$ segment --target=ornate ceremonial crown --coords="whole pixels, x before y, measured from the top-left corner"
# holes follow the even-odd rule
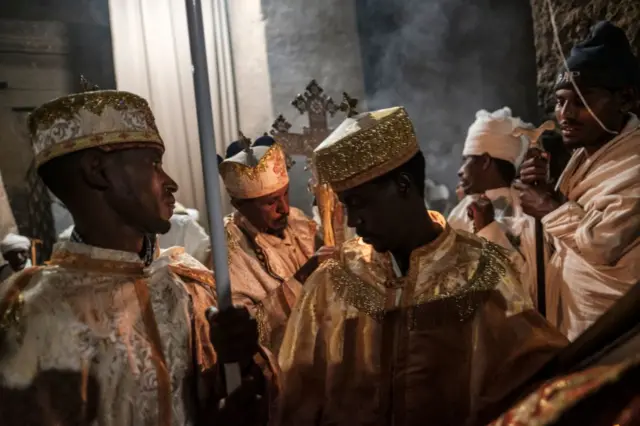
[[[389,172],[405,163],[420,151],[413,126],[407,113],[403,107],[394,107],[386,109],[360,114],[346,119],[341,125],[314,150],[313,161],[317,171],[319,182],[330,184],[335,191],[341,191],[355,187]]]
[[[241,152],[223,161],[220,165],[220,173],[230,196],[240,199],[249,199],[256,198],[270,194],[286,186],[289,182],[289,177],[287,171],[285,155],[280,145],[276,143],[270,146],[255,146]]]
[[[34,147],[36,166],[38,167],[54,158],[85,149],[99,147],[105,148],[124,147],[130,144],[151,144],[164,150],[164,145],[156,126],[154,117],[146,100],[132,93],[113,90],[97,90],[96,86],[91,87],[83,78],[83,87],[87,91],[58,98],[42,105],[30,115],[28,124]]]

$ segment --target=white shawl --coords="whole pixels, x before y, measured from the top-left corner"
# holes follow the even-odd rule
[[[589,157],[583,148],[575,152],[560,179],[558,187],[569,201],[542,219],[545,229],[554,239],[555,252],[547,271],[547,305],[548,319],[572,340],[578,336],[587,328],[633,285],[640,279],[640,121],[633,115],[620,135],[615,138]]]

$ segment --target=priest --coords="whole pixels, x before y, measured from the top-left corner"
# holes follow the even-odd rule
[[[425,159],[419,148],[411,121],[403,108],[396,107],[349,117],[315,150],[314,158],[320,182],[330,184],[348,210],[349,225],[355,227],[360,237],[344,243],[335,259],[326,262],[310,277],[290,319],[279,356],[283,377],[280,418],[283,425],[323,424],[342,425],[448,425],[481,424],[501,412],[511,402],[503,398],[567,342],[538,315],[502,248],[469,233],[453,230],[440,214],[424,209]]]
[[[217,303],[212,273],[178,247],[158,254],[154,235],[168,232],[178,186],[162,167],[164,144],[146,100],[128,92],[91,90],[50,101],[34,111],[29,120],[38,172],[49,189],[68,207],[75,224],[70,241],[56,245],[48,266],[28,268],[0,286],[0,418],[3,425],[185,425],[266,424],[269,404],[275,394],[267,390],[274,382],[269,354],[257,344],[257,327],[244,308],[206,314],[207,309]],[[244,381],[236,392],[225,396],[221,363],[240,363]]]
[[[317,238],[316,224],[301,211],[289,206],[289,179],[284,151],[278,143],[253,146],[246,146],[238,153],[220,163],[220,173],[236,211],[224,219],[229,251],[229,268],[234,302],[246,306],[258,321],[261,342],[274,353],[278,352],[288,318],[306,279],[334,250],[322,247]]]

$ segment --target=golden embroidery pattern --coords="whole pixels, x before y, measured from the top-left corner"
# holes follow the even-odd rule
[[[401,108],[368,128],[354,132],[335,143],[314,153],[314,163],[318,171],[319,184],[329,183],[336,191],[343,190],[354,187],[394,169],[406,162],[419,151],[419,148],[413,126],[405,110]]]
[[[385,296],[370,285],[355,275],[343,268],[337,260],[328,260],[323,266],[328,272],[335,291],[344,301],[377,320],[381,320],[384,316]]]
[[[221,174],[226,175],[227,173],[231,173],[245,177],[251,180],[256,180],[260,178],[260,174],[267,171],[267,166],[273,157],[279,155],[283,158],[277,159],[284,164],[285,160],[281,150],[277,144],[271,145],[271,147],[258,162],[256,166],[254,167],[232,161],[224,162],[220,165],[221,170]]]
[[[257,323],[259,336],[260,344],[265,347],[270,347],[271,342],[270,341],[271,332],[272,332],[270,324],[269,325],[268,315],[264,307],[261,303],[257,303],[254,317]]]
[[[158,147],[158,149],[164,150],[164,145],[158,134],[148,131],[125,131],[121,132],[116,132],[85,136],[80,137],[58,144],[51,145],[36,154],[36,165],[42,165],[48,161],[63,155],[89,148],[108,146],[122,146],[123,148],[136,143],[141,145]]]
[[[131,109],[142,111],[146,122],[150,129],[158,133],[154,117],[146,100],[134,94],[126,92],[112,90],[98,91],[86,92],[59,98],[52,101],[35,110],[29,117],[29,129],[33,135],[39,128],[52,126],[58,120],[71,120],[79,111],[84,109],[96,115],[101,115],[106,107],[110,107],[118,111],[125,111]]]
[[[498,245],[488,242],[484,246],[475,274],[471,279],[467,288],[452,296],[455,298],[458,308],[459,318],[462,323],[472,316],[483,299],[478,297],[470,297],[472,293],[477,293],[494,289],[500,282],[506,274],[507,270],[505,265],[509,262]]]

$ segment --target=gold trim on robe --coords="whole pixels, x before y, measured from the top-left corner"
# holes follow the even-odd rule
[[[347,241],[341,249],[340,260],[326,262],[310,277],[289,321],[279,356],[283,379],[280,419],[283,426],[308,424],[404,426],[428,424],[441,425],[462,425],[483,419],[490,420],[506,409],[502,400],[567,343],[566,339],[535,312],[530,296],[520,283],[502,248],[467,233],[453,231],[439,214],[431,212],[432,217],[444,227],[437,240],[412,252],[408,274],[399,278],[395,276],[390,255],[378,253],[359,239]]]

